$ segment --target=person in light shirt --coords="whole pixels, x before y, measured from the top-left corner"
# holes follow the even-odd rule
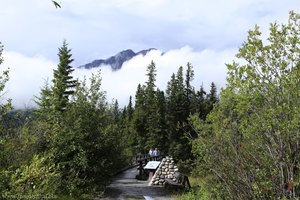
[[[153,156],[159,156],[160,154],[159,150],[156,148],[155,149],[153,152]]]
[[[153,148],[150,148],[149,152],[149,156],[152,156],[150,157],[154,156],[154,152]]]

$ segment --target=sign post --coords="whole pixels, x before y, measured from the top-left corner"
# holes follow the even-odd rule
[[[160,161],[149,161],[144,168],[145,169],[149,171],[149,176],[148,180],[151,180],[154,174],[160,163]]]

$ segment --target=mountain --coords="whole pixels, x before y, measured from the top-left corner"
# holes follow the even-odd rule
[[[123,63],[129,60],[138,55],[142,55],[144,56],[152,50],[157,50],[154,48],[149,48],[151,49],[143,50],[142,50],[136,53],[133,50],[129,49],[122,51],[117,54],[106,59],[101,59],[95,60],[90,63],[80,66],[78,67],[80,68],[84,68],[89,69],[99,67],[102,65],[110,65],[113,71],[119,70],[122,67]]]

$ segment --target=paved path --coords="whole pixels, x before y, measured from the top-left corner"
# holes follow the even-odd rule
[[[108,187],[104,195],[105,196],[99,199],[106,200],[140,200],[144,199],[147,200],[171,200],[173,199],[169,193],[165,188],[156,186],[148,186],[149,181],[139,181],[135,179],[135,177],[138,173],[138,171],[136,167],[134,167],[123,172],[113,179],[113,181]]]

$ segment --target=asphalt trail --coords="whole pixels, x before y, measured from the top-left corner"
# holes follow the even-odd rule
[[[107,200],[170,200],[174,199],[169,192],[164,187],[152,186],[148,186],[149,181],[140,181],[135,179],[135,177],[138,173],[138,171],[136,167],[134,167],[123,172],[114,178],[112,182],[107,188],[103,197],[96,199]]]

